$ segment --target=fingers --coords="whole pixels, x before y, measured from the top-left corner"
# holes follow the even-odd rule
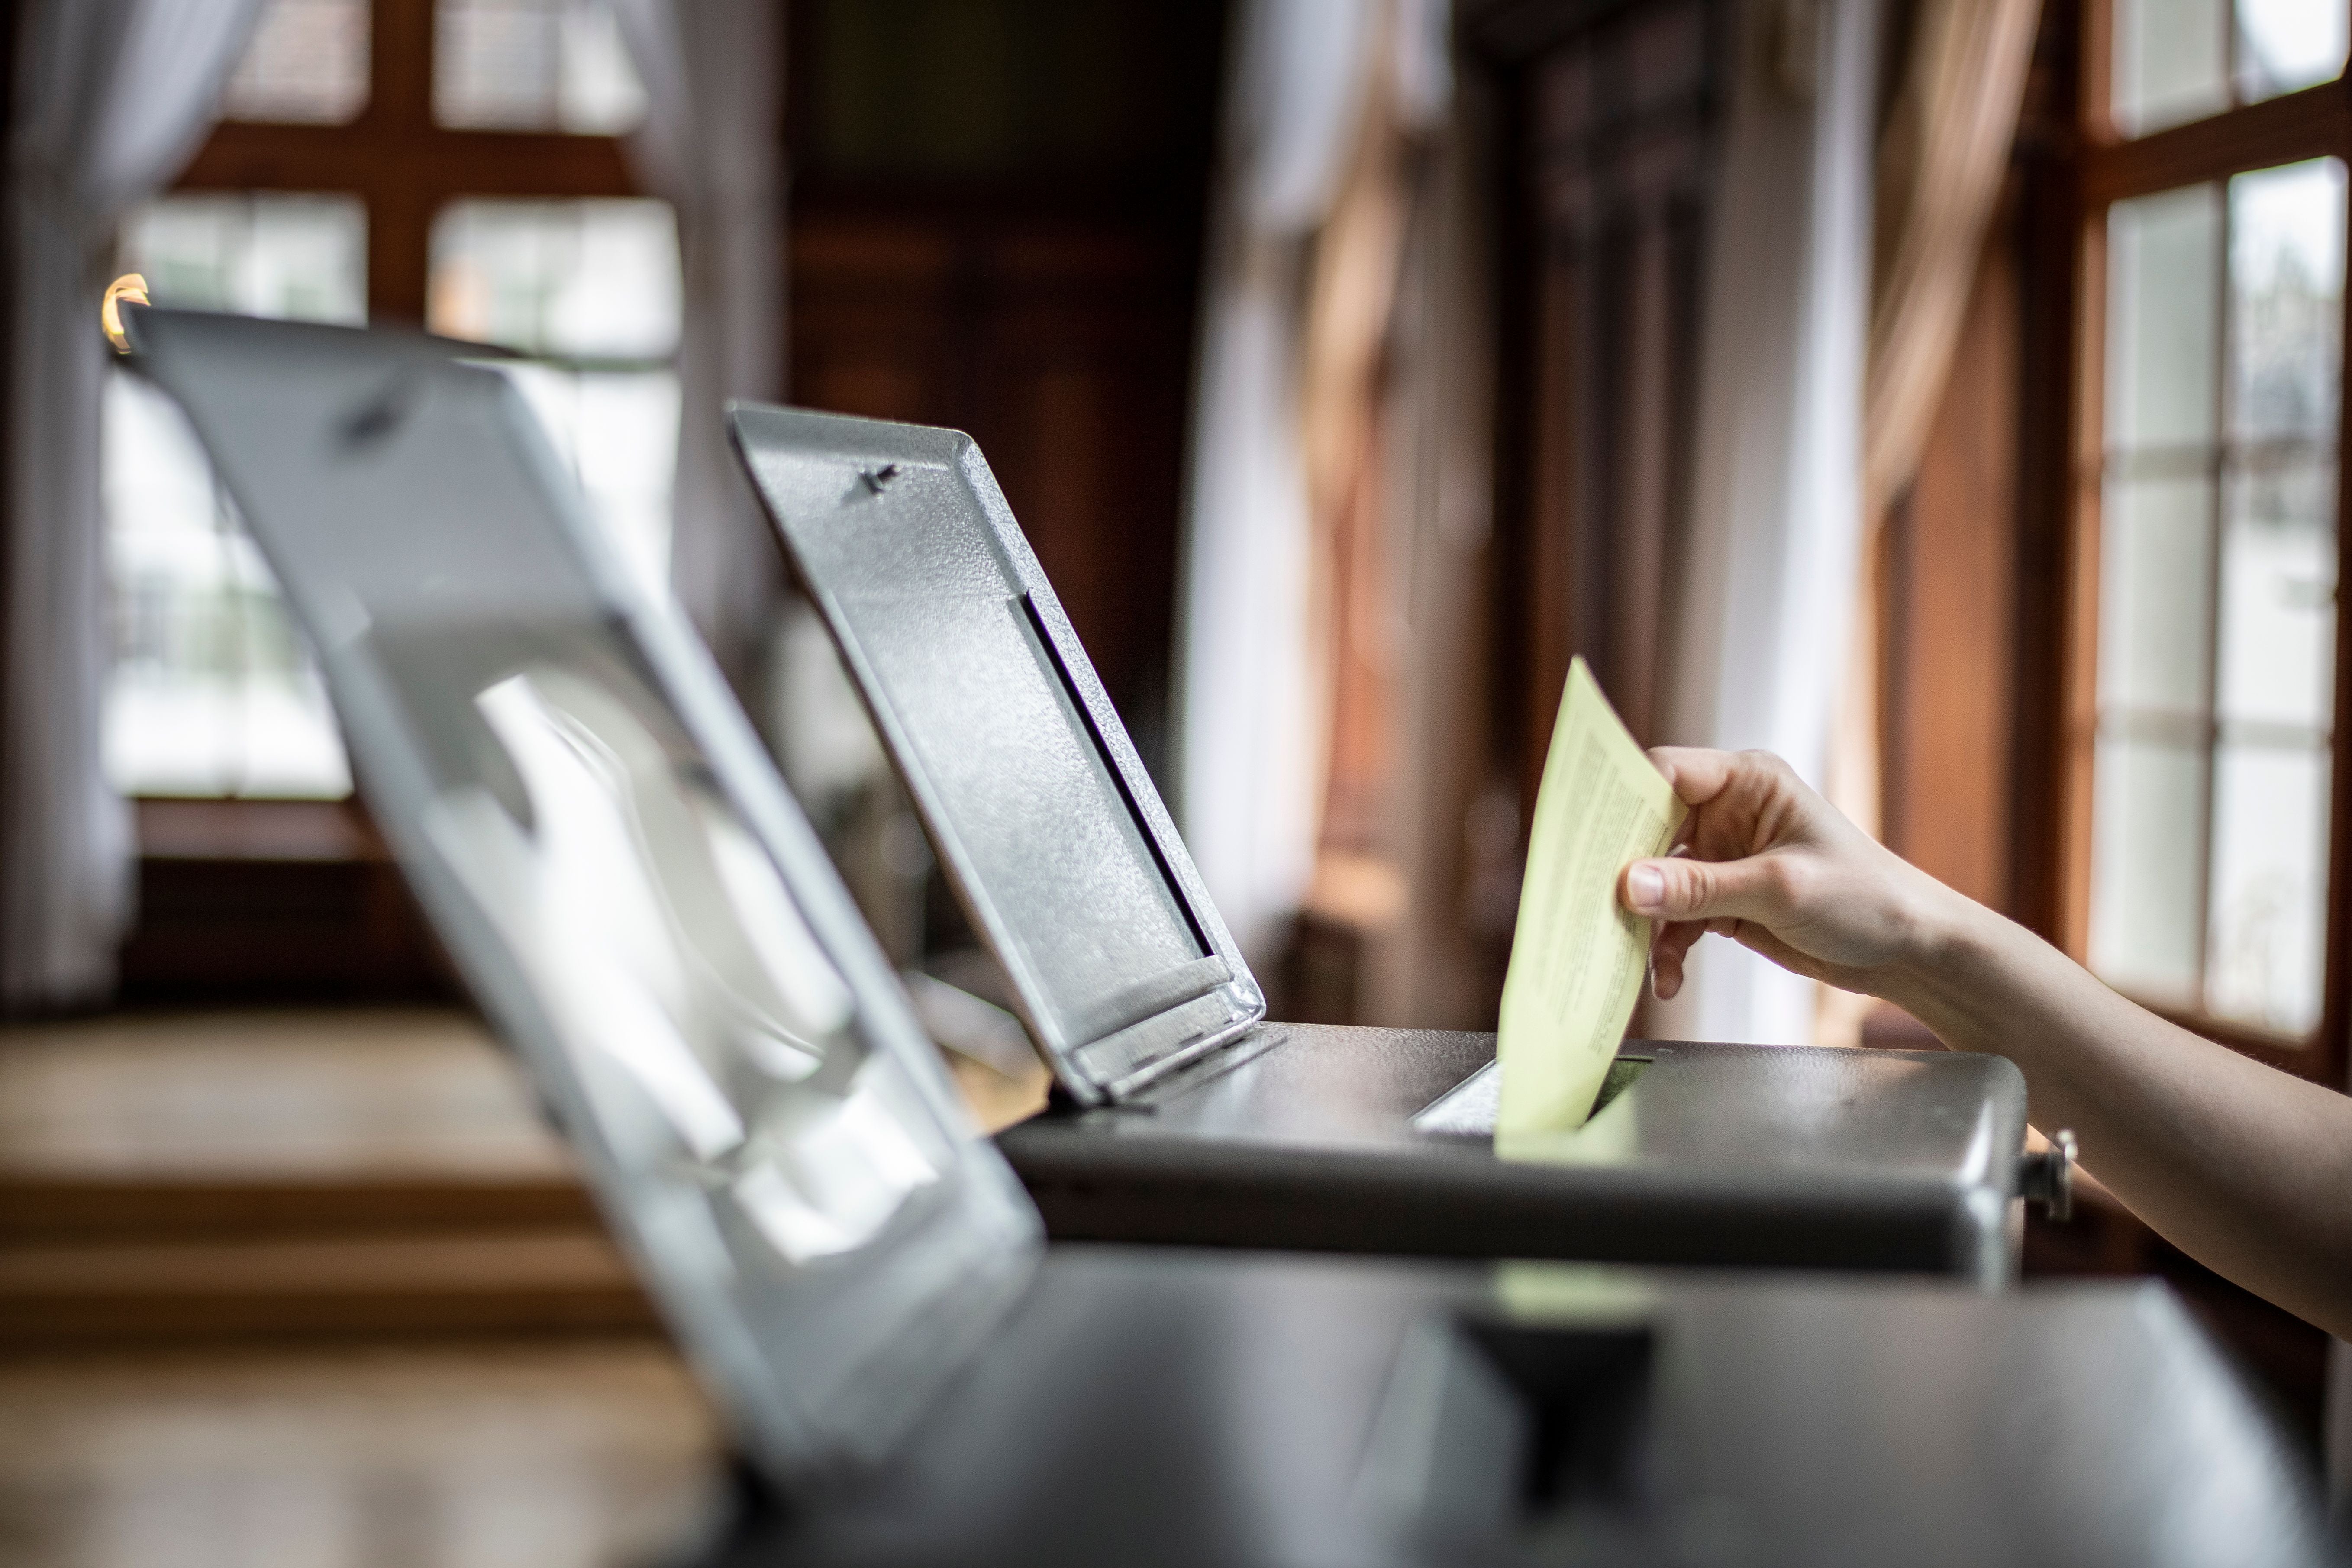
[[[1753,921],[1691,922],[1679,922],[1661,927],[1653,952],[1650,978],[1654,994],[1659,1000],[1670,1000],[1680,993],[1686,977],[1689,951],[1704,934],[1723,934],[1794,973],[1812,980],[1837,983],[1829,967]]]
[[[1696,805],[1715,797],[1727,785],[1731,775],[1730,764],[1737,761],[1736,754],[1702,748],[1653,747],[1646,752],[1651,762],[1674,787],[1677,795],[1685,805]]]
[[[1770,925],[1786,920],[1793,906],[1791,868],[1782,858],[1768,854],[1734,860],[1711,862],[1681,858],[1637,860],[1626,868],[1621,878],[1620,897],[1628,911],[1651,919],[1670,921],[1754,920]]]
[[[1732,935],[1735,941],[1782,968],[1805,978],[1816,981],[1829,981],[1832,977],[1828,967],[1810,954],[1790,944],[1770,931],[1752,922],[1743,922]]]
[[[1703,748],[1657,747],[1648,750],[1647,756],[1686,805],[1703,805],[1739,783],[1766,777],[1777,782],[1794,779],[1793,772],[1775,754],[1760,751],[1732,752]]]
[[[1651,975],[1654,993],[1662,1000],[1670,999],[1681,990],[1688,951],[1706,931],[1701,922],[1678,922],[1658,926],[1653,948]]]

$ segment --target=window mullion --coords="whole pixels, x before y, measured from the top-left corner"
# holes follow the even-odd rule
[[[2335,457],[2338,605],[2335,627],[2334,732],[2329,749],[2329,832],[2325,951],[2318,1077],[2333,1087],[2347,1088],[2347,1058],[2352,1052],[2352,958],[2345,950],[2352,936],[2352,758],[2346,753],[2352,745],[2352,635],[2342,609],[2343,545],[2352,516],[2352,488],[2346,485],[2345,462],[2352,447],[2352,397],[2346,397],[2342,379],[2352,368],[2352,308],[2339,311],[2339,341],[2344,344],[2339,371],[2337,437]],[[2345,242],[2352,247],[2352,200],[2347,200]],[[2346,298],[2352,304],[2352,276],[2347,276]]]
[[[2212,270],[2216,293],[2212,396],[2213,442],[2209,459],[2205,544],[2206,556],[2205,650],[2203,664],[2203,795],[2197,865],[2195,989],[2199,1012],[2210,1010],[2210,981],[2212,933],[2212,900],[2221,731],[2220,668],[2224,609],[2223,584],[2231,409],[2231,398],[2232,215],[2227,181],[2219,185],[2218,261]]]

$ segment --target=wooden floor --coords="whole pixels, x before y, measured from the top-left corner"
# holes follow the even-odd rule
[[[711,1416],[667,1348],[649,1342],[545,1346],[318,1349],[271,1353],[159,1353],[0,1363],[0,1566],[20,1568],[631,1568],[664,1558],[712,1518],[721,1466]]]
[[[468,1016],[452,1010],[383,1009],[131,1015],[0,1030],[0,1568],[557,1568],[655,1562],[709,1525],[724,1470],[715,1423],[603,1230],[514,1067]],[[954,1071],[978,1121],[992,1129],[1035,1107],[1044,1079],[1011,1081],[959,1058]]]
[[[513,1178],[561,1174],[570,1168],[559,1143],[539,1122],[520,1076],[475,1020],[452,1009],[383,1009],[130,1014],[0,1029],[0,1172],[181,1178],[203,1175],[307,1177],[424,1173]]]

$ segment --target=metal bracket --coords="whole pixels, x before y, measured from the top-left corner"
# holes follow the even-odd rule
[[[2071,1131],[2062,1130],[2050,1134],[2048,1150],[2021,1155],[2019,1174],[2019,1194],[2029,1203],[2040,1205],[2049,1221],[2063,1223],[2072,1218],[2073,1182],[2078,1152],[2076,1137]]]

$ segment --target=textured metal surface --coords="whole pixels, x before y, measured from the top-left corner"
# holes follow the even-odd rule
[[[1058,1247],[1015,1322],[898,1464],[856,1494],[782,1518],[749,1518],[710,1563],[1138,1563],[1200,1565],[1570,1563],[1860,1568],[2052,1564],[2052,1568],[2276,1568],[2326,1561],[2318,1500],[2303,1465],[2168,1292],[2151,1284],[2036,1288],[2000,1298],[1932,1285],[1709,1279],[1582,1269],[1490,1280],[1484,1271]]]
[[[562,1124],[604,1212],[737,1432],[772,1472],[806,1487],[873,1461],[898,1441],[1000,1320],[1040,1249],[1038,1221],[996,1152],[975,1138],[888,965],[718,671],[671,599],[647,592],[617,558],[510,385],[415,337],[152,310],[133,316],[140,366],[182,403],[317,649],[371,809],[445,944]]]
[[[998,1138],[1058,1238],[1396,1253],[1937,1272],[1996,1286],[2012,1276],[2011,1210],[2027,1109],[2022,1077],[2004,1058],[1958,1054],[1627,1041],[1620,1055],[1650,1062],[1569,1147],[1566,1163],[1503,1161],[1486,1140],[1417,1133],[1412,1115],[1493,1058],[1491,1036],[1274,1024],[1260,1032],[1281,1040],[1224,1071],[1207,1066],[1153,1092],[1147,1105],[1039,1116]]]
[[[740,405],[730,425],[751,478],[866,699],[966,910],[1012,977],[1026,1021],[1066,1090],[1086,1103],[1125,1093],[1235,1037],[1264,1014],[1263,996],[1215,911],[1139,758],[976,447],[956,432]]]
[[[946,809],[945,824],[1012,934],[1016,963],[1037,981],[1038,1020],[1065,1051],[1121,1030],[1169,1005],[1127,994],[1136,984],[1192,964],[1206,955],[1055,674],[1043,658],[1021,603],[1000,593],[842,596],[839,607],[862,655],[903,720],[917,763]],[[926,474],[902,479],[887,504],[921,505]],[[1006,766],[1006,735],[1020,736],[1022,766]],[[1055,824],[1051,836],[1033,831],[1040,821]]]

